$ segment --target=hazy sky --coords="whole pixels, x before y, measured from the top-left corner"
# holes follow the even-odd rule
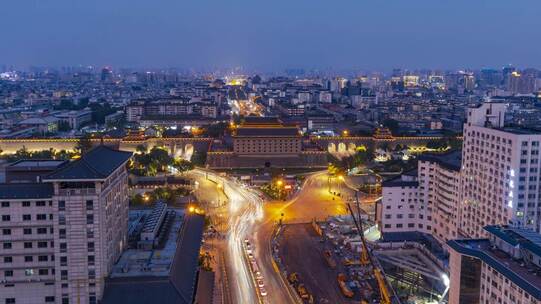
[[[118,67],[207,67],[238,66],[277,70],[289,67],[318,68],[336,68],[389,69],[394,67],[419,68],[499,67],[506,64],[513,64],[520,67],[541,67],[541,0],[270,0],[214,0],[0,0],[0,64],[61,66],[70,65],[110,65]]]

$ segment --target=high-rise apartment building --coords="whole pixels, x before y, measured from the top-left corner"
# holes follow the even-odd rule
[[[461,201],[462,207],[459,229],[463,235],[474,237],[480,237],[484,235],[483,226],[498,224],[508,224],[520,227],[529,228],[539,232],[540,226],[539,181],[540,175],[539,151],[541,139],[541,134],[523,129],[508,128],[504,127],[505,104],[499,103],[484,103],[478,107],[468,109],[467,121],[464,127],[464,137],[462,163]]]
[[[486,103],[468,110],[467,122],[464,127],[464,140],[461,158],[458,152],[436,156],[420,156],[417,171],[414,176],[404,175],[394,180],[384,182],[381,215],[382,232],[418,231],[431,234],[441,243],[457,238],[486,236],[483,227],[490,225],[508,225],[540,231],[541,215],[539,191],[540,173],[539,153],[541,138],[541,134],[529,130],[505,127],[504,122],[506,105],[502,103]]]
[[[16,184],[0,184],[0,209],[2,232],[0,236],[0,303],[56,303],[67,304],[72,303],[85,304],[97,303],[103,293],[105,279],[126,245],[128,213],[128,186],[126,164],[132,153],[116,151],[104,146],[100,146],[90,151],[81,158],[66,165],[44,177],[42,183]]]
[[[452,152],[444,155],[425,155],[419,157],[418,169],[410,174],[404,174],[398,178],[383,183],[383,192],[381,216],[382,226],[382,232],[395,232],[416,231],[431,234],[442,244],[449,240],[458,237],[459,204],[460,174],[460,152]]]

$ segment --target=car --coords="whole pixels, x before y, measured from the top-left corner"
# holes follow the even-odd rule
[[[263,288],[264,287],[264,283],[263,280],[257,280],[257,283],[258,287]]]
[[[262,287],[259,289],[260,291],[261,296],[266,296],[268,294],[265,288],[263,287]]]
[[[256,279],[261,280],[263,280],[263,277],[260,271],[256,271],[255,274]]]

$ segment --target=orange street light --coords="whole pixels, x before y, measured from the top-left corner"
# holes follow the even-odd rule
[[[275,183],[277,183],[277,185],[281,187],[283,185],[283,181],[281,180],[279,180]]]
[[[342,133],[343,136],[345,137],[349,135],[349,131],[347,130],[343,130]]]

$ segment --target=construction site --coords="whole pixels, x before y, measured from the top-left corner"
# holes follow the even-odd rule
[[[408,242],[382,241],[377,226],[351,204],[349,216],[330,217],[323,221],[307,223],[282,225],[276,237],[276,249],[278,262],[290,286],[304,303],[379,303],[383,304],[400,303],[446,303],[446,295],[449,282],[442,263],[436,247],[431,251],[427,243],[423,244],[419,236],[403,236],[412,240]]]

